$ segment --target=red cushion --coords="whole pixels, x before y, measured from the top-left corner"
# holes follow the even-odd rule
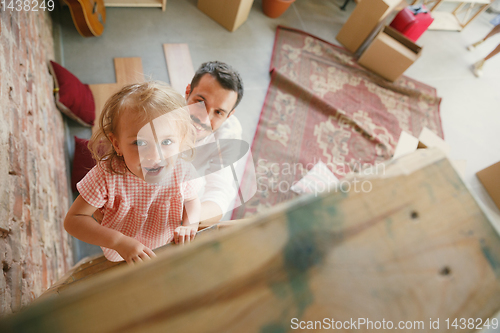
[[[72,171],[71,184],[73,191],[77,191],[76,184],[85,177],[85,176],[96,164],[96,163],[92,156],[90,151],[87,146],[89,140],[79,138],[74,135],[75,143],[75,147],[73,163]]]
[[[50,60],[50,70],[55,82],[56,104],[60,111],[62,112],[70,118],[85,126],[92,126],[95,118],[95,105],[92,93],[88,85],[83,83],[76,77],[66,69],[60,65]]]

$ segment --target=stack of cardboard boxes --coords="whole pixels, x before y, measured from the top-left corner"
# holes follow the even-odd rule
[[[355,53],[366,47],[358,61],[358,63],[390,81],[394,81],[402,75],[406,69],[410,67],[421,55],[422,48],[391,27],[384,26],[385,21],[391,13],[394,13],[396,9],[403,9],[407,4],[404,0],[370,0],[359,2],[351,15],[340,31],[336,38],[342,44],[350,51]]]

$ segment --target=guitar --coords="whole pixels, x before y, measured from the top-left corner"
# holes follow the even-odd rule
[[[73,21],[79,33],[84,37],[100,36],[103,31],[106,18],[106,12],[103,0],[64,0],[67,5],[69,6]]]

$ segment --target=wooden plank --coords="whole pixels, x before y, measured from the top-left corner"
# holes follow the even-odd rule
[[[89,85],[93,95],[95,104],[95,119],[94,124],[92,128],[92,134],[98,129],[100,116],[104,106],[109,97],[110,97],[119,90],[121,86],[115,83],[109,84],[93,84]]]
[[[249,221],[252,220],[248,218],[246,219],[241,219],[225,221],[217,222],[201,222],[199,226],[198,230],[202,230],[209,227],[214,226],[214,225],[219,229],[235,226]]]
[[[500,239],[450,163],[441,152],[433,149],[423,149],[390,163],[382,176],[369,176],[363,180],[371,182],[371,190],[330,193],[321,197],[303,197],[275,208],[247,223],[207,235],[189,246],[171,247],[159,254],[157,259],[133,267],[123,266],[67,289],[64,293],[38,301],[21,312],[0,321],[0,332],[176,332],[180,331],[201,332],[236,332],[291,331],[291,320],[313,321],[331,317],[338,321],[365,318],[372,321],[390,321],[396,325],[401,321],[421,321],[424,327],[411,332],[430,332],[429,319],[440,320],[440,325],[432,332],[447,332],[446,318],[489,318],[500,308]],[[374,331],[363,326],[359,332]],[[465,328],[460,332],[470,332],[474,329]]]
[[[166,4],[166,0],[106,0],[105,2],[105,6],[108,7],[161,7],[163,12],[164,10],[165,12]]]
[[[190,84],[195,72],[193,66],[188,44],[163,44],[165,57],[170,81],[170,84],[175,90],[184,95],[187,85]]]
[[[124,85],[132,83],[144,82],[144,77],[141,57],[132,57],[130,58],[114,58],[115,74],[117,83],[93,84],[89,85],[90,88],[93,94],[95,105],[95,111],[96,115],[94,125],[92,128],[92,134],[96,131],[99,126],[99,121],[100,115],[107,100]]]
[[[142,62],[140,57],[131,57],[127,58],[114,58],[115,73],[116,77],[116,82],[120,85],[124,85],[143,82],[145,81],[143,71]]]
[[[98,274],[123,263],[119,262],[110,262],[102,255],[96,255],[84,258],[78,263],[59,280],[41,295],[36,301],[40,301],[49,296],[58,294],[70,286],[74,286],[86,279],[92,277],[96,277]]]
[[[59,294],[69,287],[72,287],[88,278],[95,278],[97,275],[124,264],[124,262],[110,262],[102,255],[96,255],[84,258],[78,263],[59,280],[40,296],[40,298],[55,294]],[[226,221],[215,223],[200,224],[199,230],[204,230],[208,228],[215,230],[219,230],[243,224],[249,222],[251,219],[240,219],[236,220]],[[161,251],[163,249],[157,249],[153,252]]]

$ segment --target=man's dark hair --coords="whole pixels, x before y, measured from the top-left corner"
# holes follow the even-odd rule
[[[237,98],[236,102],[231,111],[235,109],[240,102],[243,96],[243,83],[240,74],[229,65],[225,63],[217,61],[210,61],[202,64],[196,72],[191,82],[191,92],[197,86],[199,82],[203,75],[208,74],[215,78],[218,82],[224,89],[233,91],[237,92]]]

